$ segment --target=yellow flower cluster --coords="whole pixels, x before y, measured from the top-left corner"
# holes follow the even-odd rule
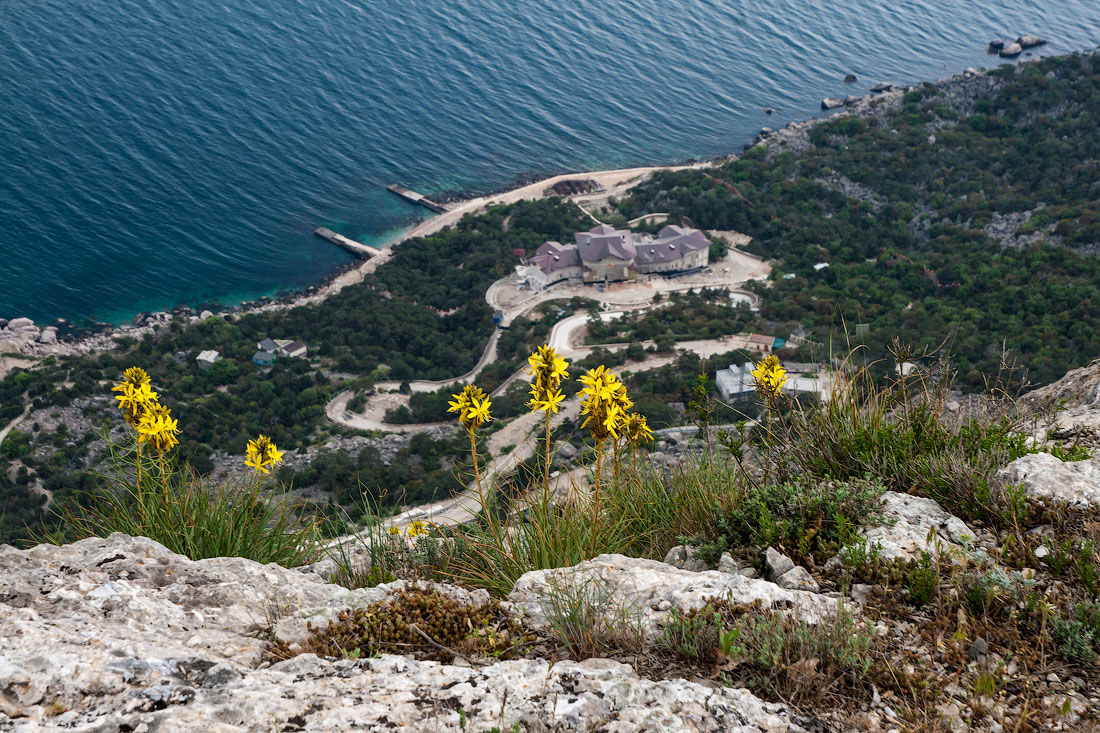
[[[754,379],[756,388],[759,393],[768,398],[778,397],[787,380],[786,371],[781,365],[778,358],[774,355],[770,355],[758,363],[756,368],[751,373]]]
[[[429,534],[429,526],[427,522],[419,520],[411,522],[404,532],[405,535],[411,538],[415,538],[420,536]],[[387,531],[390,536],[398,536],[402,534],[402,530],[395,525],[391,525]]]
[[[149,375],[140,367],[132,367],[125,370],[123,383],[113,387],[111,391],[121,393],[115,397],[119,402],[118,406],[128,424],[137,431],[139,443],[149,442],[157,452],[162,455],[179,443],[175,435],[179,432],[177,421],[171,417],[170,410],[157,402],[158,394],[152,390]]]
[[[568,378],[567,363],[548,345],[538,347],[537,352],[529,357],[529,374],[532,378],[531,398],[527,405],[533,411],[542,411],[552,414],[557,412],[564,397],[560,389],[561,382]]]
[[[482,389],[472,385],[466,385],[461,392],[452,395],[453,401],[449,402],[448,412],[458,413],[460,421],[465,429],[471,433],[482,425],[492,420],[489,410],[491,403]]]
[[[614,373],[601,365],[580,377],[581,383],[585,385],[581,393],[581,415],[588,415],[582,426],[588,428],[594,439],[601,442],[609,437],[617,439],[626,421],[628,410],[634,405],[627,395],[625,387]]]
[[[260,473],[268,474],[271,467],[282,460],[283,452],[279,451],[273,441],[268,437],[261,434],[255,439],[249,441],[247,445],[247,456],[245,464]]]
[[[646,417],[638,413],[629,413],[626,417],[623,428],[624,435],[633,447],[637,448],[653,439],[653,432],[649,427]]]

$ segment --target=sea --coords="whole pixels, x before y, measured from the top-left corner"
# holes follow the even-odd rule
[[[916,83],[1002,62],[985,52],[989,40],[1033,33],[1049,40],[1035,55],[1091,50],[1100,42],[1100,2],[1092,0],[582,0],[0,0],[0,317],[28,316],[40,322],[125,322],[135,314],[183,305],[228,304],[307,288],[352,260],[350,254],[310,234],[322,225],[369,244],[384,244],[431,213],[388,194],[383,185],[398,181],[428,195],[478,194],[557,172],[680,162],[739,152],[760,128],[818,115],[821,97],[865,93],[875,82]]]

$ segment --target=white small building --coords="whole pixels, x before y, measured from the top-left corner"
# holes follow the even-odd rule
[[[215,350],[205,350],[200,352],[196,358],[196,363],[200,369],[208,369],[221,358],[219,352]]]
[[[276,353],[281,356],[293,358],[305,358],[307,351],[307,346],[304,342],[279,339],[275,341],[277,347]]]
[[[782,390],[785,394],[812,393],[819,394],[824,400],[832,381],[821,374],[820,365],[804,363],[780,362],[787,373],[787,379]],[[726,401],[755,392],[755,381],[751,372],[757,367],[752,361],[739,365],[731,365],[726,369],[716,371],[716,385],[720,396]],[[814,376],[801,376],[805,374],[811,374]]]

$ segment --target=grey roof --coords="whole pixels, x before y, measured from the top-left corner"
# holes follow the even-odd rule
[[[272,362],[276,359],[276,355],[274,353],[263,350],[258,350],[253,354],[252,358],[255,362],[256,360],[263,361],[272,361]]]
[[[635,247],[632,233],[628,230],[617,230],[605,224],[601,224],[586,232],[576,233],[576,241],[580,252],[581,260],[586,263],[595,262],[612,257],[631,262],[635,259],[637,253]]]
[[[303,342],[299,341],[293,341],[282,347],[283,351],[289,354],[297,351],[302,349],[306,349],[308,345]]]
[[[257,344],[258,348],[263,351],[270,352],[275,352],[278,347],[276,343],[270,338],[266,338]]]
[[[667,262],[678,259],[692,252],[709,247],[709,242],[700,230],[686,229],[672,225],[662,228],[659,238],[636,246],[639,263]]]
[[[539,267],[544,273],[549,274],[570,267],[580,267],[581,263],[579,251],[575,245],[564,246],[556,242],[547,242],[538,248],[536,256],[531,258],[531,263]]]

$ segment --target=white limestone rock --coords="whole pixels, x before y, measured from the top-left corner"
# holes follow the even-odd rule
[[[701,559],[695,557],[696,548],[688,545],[679,545],[670,549],[664,558],[663,562],[677,568],[695,572],[705,571],[709,569],[707,563]]]
[[[1100,506],[1100,461],[1096,457],[1081,461],[1065,462],[1048,453],[1036,453],[1020,457],[1005,467],[998,473],[998,477],[1009,484],[1018,484],[1023,486],[1029,498],[1065,502],[1076,507]]]
[[[776,578],[775,582],[779,587],[792,590],[806,591],[816,593],[820,591],[820,586],[808,571],[803,566],[796,566]]]
[[[930,531],[934,528],[942,549],[956,548],[961,544],[976,537],[976,533],[961,520],[942,509],[938,503],[931,499],[887,491],[882,498],[883,524],[868,528],[862,533],[870,545],[879,545],[883,559],[890,560],[919,560],[922,552],[932,553],[934,549],[928,540]]]
[[[10,320],[6,325],[7,329],[13,332],[17,332],[24,328],[34,326],[34,322],[30,318],[22,317],[18,317]]]
[[[759,601],[762,607],[790,609],[810,624],[836,611],[836,599],[808,592],[784,589],[773,583],[719,571],[692,572],[675,568],[666,563],[614,554],[605,554],[571,567],[528,572],[517,580],[509,597],[515,611],[533,628],[546,628],[555,595],[582,592],[594,600],[604,599],[611,619],[626,616],[638,624],[646,634],[656,633],[673,608],[683,611],[701,607],[711,598],[726,598],[737,604],[750,604]]]
[[[57,334],[59,330],[55,327],[47,327],[41,331],[38,340],[40,343],[49,345],[56,344],[58,340]]]
[[[787,556],[772,547],[768,547],[765,552],[765,563],[768,579],[774,581],[780,576],[795,568],[794,562]]]
[[[519,725],[521,729],[636,731],[800,731],[782,705],[766,704],[745,690],[710,687],[681,680],[640,680],[628,666],[607,660],[550,663],[543,660],[506,661],[483,667],[456,666],[390,656],[359,660],[325,660],[306,654],[269,666],[261,663],[263,643],[258,633],[274,622],[279,633],[308,619],[321,620],[339,608],[379,600],[398,584],[353,592],[296,571],[237,558],[191,561],[148,539],[115,534],[58,547],[43,545],[25,551],[0,546],[0,730],[23,732],[61,730],[236,731],[307,730],[461,730],[459,710],[464,711],[467,731]],[[485,602],[484,593],[443,586],[433,587],[470,603]]]
[[[844,99],[826,97],[821,101],[821,110],[827,110],[842,107],[844,106]]]

